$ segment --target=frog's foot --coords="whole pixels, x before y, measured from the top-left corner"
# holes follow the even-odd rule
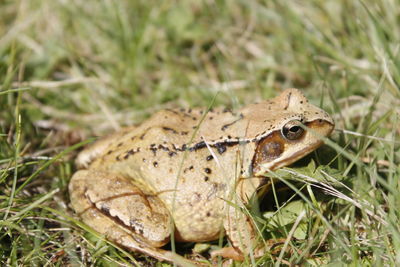
[[[242,252],[239,251],[232,247],[225,247],[211,252],[211,257],[214,258],[218,256],[220,256],[224,258],[227,258],[232,259],[238,261],[243,261],[244,259]]]
[[[220,249],[212,251],[211,253],[211,257],[214,258],[218,256],[229,259],[232,259],[236,261],[243,261],[245,258],[244,254],[238,249],[233,248],[235,247],[225,247]],[[266,249],[263,247],[259,248],[257,248],[252,252],[255,258],[258,258],[262,257],[265,253]]]
[[[158,259],[177,263],[179,265],[185,265],[191,262],[172,252],[163,250],[158,248],[169,242],[171,221],[169,213],[162,202],[156,196],[148,195],[136,186],[132,184],[130,180],[112,173],[102,171],[90,170],[81,170],[74,174],[71,180],[69,187],[72,207],[78,213],[85,223],[110,240],[114,241],[118,244],[131,250],[144,253]]]

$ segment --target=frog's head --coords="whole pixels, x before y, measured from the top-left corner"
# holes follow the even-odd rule
[[[280,106],[280,110],[279,121],[276,121],[273,129],[264,137],[257,142],[256,149],[252,163],[254,175],[258,176],[264,174],[265,172],[286,166],[305,156],[323,144],[322,138],[329,136],[334,127],[334,123],[331,117],[323,110],[309,103],[302,93],[296,89],[287,89],[274,99],[275,103]]]

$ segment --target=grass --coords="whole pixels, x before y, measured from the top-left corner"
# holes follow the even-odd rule
[[[0,257],[1,265],[22,266],[104,265],[109,266],[144,264],[162,266],[148,257],[130,253],[110,244],[77,220],[70,208],[67,190],[68,181],[75,170],[74,159],[78,150],[95,136],[100,136],[118,129],[122,126],[141,122],[155,111],[167,107],[208,106],[218,91],[215,105],[235,108],[276,95],[282,88],[299,87],[316,104],[321,106],[336,118],[336,130],[327,145],[295,167],[278,171],[274,174],[285,187],[275,184],[263,203],[265,211],[260,216],[254,215],[267,240],[283,240],[259,261],[267,265],[277,264],[395,266],[400,264],[400,244],[399,211],[400,201],[399,134],[400,94],[399,19],[400,7],[392,0],[335,1],[330,0],[296,1],[90,1],[5,1],[0,2]],[[178,252],[189,250],[178,245]]]

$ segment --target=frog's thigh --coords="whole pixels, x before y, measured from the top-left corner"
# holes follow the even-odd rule
[[[159,247],[164,245],[169,241],[170,233],[170,216],[168,211],[158,197],[145,194],[128,179],[115,174],[102,171],[92,170],[80,170],[73,175],[69,186],[69,190],[71,199],[71,203],[74,209],[82,218],[84,222],[108,238],[113,240],[122,245],[137,250],[142,250],[137,246],[142,246]]]

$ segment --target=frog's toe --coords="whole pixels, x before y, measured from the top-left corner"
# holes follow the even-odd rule
[[[224,258],[227,258],[232,259],[238,261],[243,261],[244,258],[242,252],[239,251],[232,247],[225,247],[211,252],[211,257],[214,258],[218,256],[220,256]]]

